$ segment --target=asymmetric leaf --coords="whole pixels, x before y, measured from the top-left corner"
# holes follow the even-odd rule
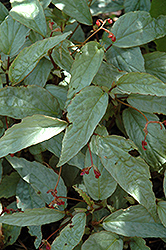
[[[9,77],[12,83],[12,84],[20,82],[28,75],[32,72],[32,71],[37,65],[41,58],[42,58],[47,54],[48,50],[52,49],[53,48],[67,37],[71,32],[68,32],[61,35],[58,35],[54,37],[50,37],[36,42],[30,46],[29,47],[25,47],[18,55],[15,59],[10,66],[9,71]]]
[[[132,150],[136,148],[133,142],[122,137],[113,135],[104,137],[100,136],[93,136],[91,144],[92,151],[98,154],[101,159],[102,163],[107,170],[121,187],[135,199],[141,204],[147,208],[147,209],[154,218],[156,218],[156,209],[155,196],[152,190],[152,184],[149,179],[150,178],[150,174],[148,165],[139,157],[135,158],[128,153]]]
[[[116,182],[110,174],[104,167],[101,162],[100,158],[95,154],[92,153],[93,164],[97,167],[101,174],[101,176],[97,179],[96,180],[95,175],[92,167],[88,175],[84,175],[83,178],[87,191],[91,198],[95,200],[102,200],[106,199],[110,196],[112,195],[116,188],[117,184]],[[91,166],[91,161],[90,156],[89,149],[87,149],[85,160],[85,167],[87,167]]]
[[[119,48],[115,46],[113,46],[106,52],[106,56],[107,62],[112,64],[117,68],[120,70],[126,71],[129,72],[145,72],[144,61],[144,59],[141,53],[141,51],[139,47],[130,48],[124,49],[126,48]]]
[[[40,34],[44,37],[46,36],[47,32],[47,27],[46,20],[43,9],[39,1],[37,0],[11,0],[12,8],[10,12],[10,15],[15,19],[29,28],[32,29]]]
[[[51,246],[51,249],[54,250],[63,250],[61,249],[71,250],[79,243],[84,233],[86,222],[86,214],[84,213],[77,213],[72,219],[71,223],[70,223],[62,230],[60,234],[53,242]]]
[[[24,180],[31,185],[40,198],[42,198],[45,203],[49,204],[54,198],[51,193],[47,193],[48,190],[56,188],[55,187],[55,185],[58,179],[58,174],[55,173],[52,169],[48,168],[40,163],[34,161],[32,162],[28,161],[23,158],[20,158],[8,156],[7,159],[15,170],[16,170],[23,179]],[[63,181],[62,178],[60,178],[57,189],[57,192],[58,196],[65,196],[67,195],[67,191]]]
[[[60,160],[58,166],[62,165],[69,161],[74,156],[86,145],[90,138],[97,125],[101,119],[104,115],[108,104],[108,95],[102,91],[99,87],[93,86],[88,86],[79,92],[73,99],[68,107],[68,119],[72,124],[67,127],[62,144],[62,148]]]
[[[57,117],[60,113],[60,109],[59,104],[56,98],[49,93],[48,91],[43,88],[42,88],[38,86],[32,85],[26,87],[22,86],[18,87],[7,87],[0,89],[0,115],[4,115],[18,119],[21,119],[27,116],[30,116],[36,114],[40,114]]]
[[[138,94],[147,95],[166,96],[166,84],[165,84],[160,80],[156,77],[146,73],[131,72],[123,76],[119,79],[117,83],[117,87],[112,90],[113,94],[118,93],[129,94],[133,93]]]
[[[1,144],[0,153],[0,157],[6,156],[10,153],[15,153],[19,151],[32,145],[34,145],[40,142],[47,140],[63,131],[67,125],[68,124],[64,121],[54,118],[42,115],[32,115],[34,116],[24,118],[21,123],[13,125],[12,127],[7,130],[6,131],[4,135],[0,138],[0,146]]]
[[[124,210],[121,209],[113,213],[104,220],[103,225],[104,229],[108,231],[114,232],[121,235],[129,237],[133,237],[137,236],[138,237],[142,237],[146,238],[147,237],[166,237],[166,228],[159,222],[155,222],[154,220],[148,212],[143,206],[140,205],[136,205]]]
[[[68,97],[67,95],[68,99],[71,99],[74,95],[75,94],[85,87],[90,85],[93,78],[96,74],[102,62],[104,55],[104,51],[100,44],[96,42],[92,41],[83,46],[82,50],[76,56],[70,72],[71,74],[71,78],[69,86]]]
[[[83,244],[81,249],[84,250],[92,250],[96,249],[105,250],[122,250],[123,248],[123,240],[116,234],[110,232],[104,231],[100,231],[102,232],[95,233],[91,235],[90,236]]]
[[[23,45],[25,42],[27,34],[28,36],[29,30],[29,29],[20,23],[14,20],[12,17],[9,16],[1,23],[0,28],[0,50],[5,54],[10,56],[11,57],[15,55]]]
[[[153,123],[148,125],[147,130],[148,130],[148,134],[146,138],[147,145],[145,148],[148,150],[143,150],[142,145],[142,140],[143,142],[145,136],[145,132],[143,130],[145,126],[146,122],[145,118],[137,111],[133,109],[129,108],[130,109],[125,109],[123,112],[123,120],[125,128],[126,131],[130,139],[134,141],[134,142],[137,146],[141,155],[145,160],[153,169],[158,170],[160,169],[162,165],[166,162],[166,132],[164,128],[164,126],[162,126],[162,130],[159,124],[155,124]],[[144,113],[149,121],[157,121],[159,120],[157,116],[153,114],[148,113]]]
[[[153,96],[147,95],[149,96],[144,95],[132,94],[127,98],[128,103],[132,106],[144,112],[155,113],[161,114],[165,114],[166,116],[166,96],[162,97],[157,96]]]
[[[89,8],[86,0],[80,0],[82,1],[76,0],[71,0],[73,1],[67,0],[52,0],[52,2],[57,8],[61,10],[68,15],[74,18],[79,22],[88,25],[92,25],[92,19],[91,15],[90,10]]]
[[[145,66],[146,72],[153,75],[157,77],[162,81],[165,83],[166,83],[166,54],[165,52],[155,51],[157,52],[149,53],[145,54],[144,56],[145,62]]]
[[[0,217],[0,223],[5,223],[11,225],[15,225],[23,227],[26,226],[37,225],[35,226],[47,224],[58,221],[64,217],[65,215],[63,211],[60,211],[56,209],[42,208],[35,208],[33,209],[28,209],[24,211],[24,213],[21,212],[12,214],[8,214]]]
[[[118,19],[114,24],[111,31],[116,37],[116,42],[114,42],[114,46],[120,47],[123,48],[133,47],[148,43],[149,42],[153,40],[157,39],[166,35],[166,16],[160,16],[156,19],[151,17],[149,13],[145,11],[136,11],[134,12],[130,12],[123,15],[119,18]]]

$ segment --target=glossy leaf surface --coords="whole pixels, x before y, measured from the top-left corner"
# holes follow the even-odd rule
[[[4,136],[0,138],[1,149],[0,150],[0,157],[6,156],[10,153],[15,153],[19,151],[24,148],[34,145],[45,140],[49,139],[64,130],[67,125],[68,124],[64,121],[60,120],[59,119],[41,115],[35,115],[33,116],[24,118],[21,123],[17,124],[14,125],[5,132]]]
[[[125,0],[124,3],[125,12],[136,11],[140,10],[143,11],[148,11],[150,10],[151,4],[150,0]]]
[[[47,28],[46,21],[43,9],[39,1],[37,0],[11,0],[12,8],[10,12],[10,14],[13,18],[26,26],[31,29],[32,29],[40,34],[44,37],[46,36],[47,32]]]
[[[12,63],[9,69],[9,77],[12,83],[17,83],[23,80],[26,76],[30,74],[32,70],[36,67],[41,58],[42,58],[47,54],[48,50],[49,50],[53,48],[67,37],[70,33],[71,32],[68,32],[61,35],[58,35],[54,37],[50,37],[43,40],[38,41],[30,46],[23,49],[18,55]],[[25,56],[26,53],[26,58]]]

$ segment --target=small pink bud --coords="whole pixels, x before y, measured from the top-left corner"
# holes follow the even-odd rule
[[[96,24],[99,28],[100,24],[100,21],[98,20],[97,19]]]
[[[101,175],[100,171],[98,169],[94,169],[95,178],[97,178],[98,179]]]
[[[111,38],[112,42],[115,42],[116,41],[116,37],[114,36]]]
[[[107,20],[109,24],[112,24],[113,23],[112,19],[108,18]]]

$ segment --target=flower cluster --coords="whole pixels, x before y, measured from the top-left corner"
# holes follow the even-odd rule
[[[146,151],[148,149],[146,148],[144,147],[147,146],[146,138],[148,134],[148,132],[147,128],[148,124],[153,123],[158,123],[159,124],[161,129],[162,129],[162,124],[166,125],[166,120],[162,121],[164,122],[156,121],[147,121],[143,130],[144,130],[145,134],[144,140],[142,142],[142,149]]]
[[[115,42],[116,40],[116,38],[114,34],[107,29],[103,27],[106,22],[106,21],[110,24],[114,23],[113,22],[112,19],[109,18],[104,21],[104,22],[100,19],[97,20],[96,23],[97,26],[101,28],[100,29],[102,29],[108,33],[108,38],[111,38],[112,42]],[[100,26],[101,24],[101,27]]]
[[[57,195],[57,190],[55,189],[56,190],[51,189],[46,192],[49,193],[51,192],[52,196],[55,197],[52,202],[48,205],[50,208],[54,208],[54,206],[55,204],[61,206],[59,205],[63,205],[66,203],[64,201],[60,199]]]
[[[81,170],[81,174],[80,175],[82,176],[86,174],[89,174],[90,169],[93,167],[94,172],[95,176],[95,178],[99,179],[98,178],[102,175],[101,174],[97,167],[93,165],[89,167],[84,168]]]

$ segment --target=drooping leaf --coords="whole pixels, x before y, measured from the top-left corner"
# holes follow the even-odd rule
[[[129,244],[131,249],[132,250],[150,250],[150,248],[145,245],[146,243],[147,242],[143,239],[138,237],[135,237],[131,238],[131,239]]]
[[[22,179],[20,179],[19,183],[18,183],[16,191],[17,202],[17,206],[19,209],[20,207],[23,212],[26,209],[40,208],[45,206],[45,203],[43,199],[38,195],[37,194],[33,188],[32,188],[31,184],[28,183]]]
[[[71,74],[71,78],[69,86],[68,96],[68,99],[71,99],[74,95],[75,94],[85,87],[90,85],[102,62],[104,55],[104,51],[100,44],[96,42],[92,41],[83,46],[81,52],[76,55],[75,60],[73,64],[70,72]]]
[[[141,11],[149,11],[151,6],[151,1],[149,0],[125,0],[124,2],[124,6],[125,12],[136,11],[140,10]]]
[[[134,141],[134,142],[137,146],[141,155],[145,160],[153,169],[158,170],[160,169],[162,165],[166,162],[166,132],[164,128],[164,125],[162,131],[159,124],[149,124],[147,128],[148,132],[148,134],[146,138],[147,145],[145,148],[148,150],[143,150],[142,145],[142,140],[143,142],[145,136],[145,132],[143,130],[145,126],[146,122],[145,118],[138,111],[129,108],[123,111],[123,120],[126,131],[130,139]],[[159,120],[157,116],[153,114],[145,113],[144,113],[149,121],[157,121]]]
[[[138,94],[147,95],[166,96],[166,84],[165,84],[160,80],[156,77],[146,73],[131,72],[123,76],[119,79],[117,83],[117,87],[112,90],[112,93],[122,93],[129,94],[133,93]]]
[[[53,67],[51,61],[45,58],[42,58],[34,69],[24,80],[25,85],[37,85],[43,87],[45,86],[47,80],[52,67]]]
[[[37,250],[38,247],[39,248],[40,245],[42,240],[42,235],[41,226],[29,226],[29,233],[31,236],[35,236],[35,239],[34,244]]]
[[[141,53],[141,51],[139,47],[129,48],[127,49],[123,48],[119,48],[115,46],[112,46],[106,53],[106,58],[107,62],[112,64],[117,68],[120,70],[130,72],[145,72],[144,61],[144,59]],[[104,34],[106,34],[105,32]]]
[[[37,65],[41,58],[42,58],[47,54],[48,50],[52,49],[53,48],[67,37],[71,32],[68,32],[61,35],[58,35],[54,37],[51,37],[38,41],[30,46],[29,47],[25,47],[18,55],[15,59],[10,66],[9,71],[9,77],[13,85],[14,84],[20,82],[28,75],[30,74]]]
[[[166,35],[166,17],[164,16],[160,16],[156,19],[151,17],[149,13],[145,11],[137,11],[135,12],[130,12],[123,15],[119,18],[118,19],[114,24],[111,31],[116,37],[116,42],[114,42],[114,46],[120,47],[121,48],[125,48],[139,46],[143,44],[145,44],[153,40],[157,39]]]
[[[141,237],[145,237],[143,238],[150,237],[166,237],[166,228],[159,222],[155,222],[154,220],[148,212],[143,206],[139,205],[134,205],[136,206],[132,206],[127,209],[123,210],[121,209],[113,213],[105,219],[104,218],[103,226],[105,230],[117,233],[117,234],[129,237],[136,237],[134,236]]]
[[[69,47],[75,45],[73,44],[68,40],[64,40],[64,41],[57,45],[53,50],[51,55],[55,63],[62,69],[67,71],[68,72],[70,71],[73,61],[72,55],[71,57],[69,50]]]
[[[34,145],[40,142],[47,140],[63,131],[67,125],[68,124],[64,121],[54,118],[42,115],[32,115],[34,116],[24,118],[21,123],[13,125],[13,126],[6,131],[4,135],[0,139],[0,146],[1,144],[0,153],[0,157],[6,156],[10,153],[15,153],[19,151],[32,145]]]
[[[76,0],[72,0],[72,2],[69,0],[52,0],[52,2],[57,8],[61,10],[68,15],[74,18],[79,22],[88,25],[92,25],[92,19],[91,15],[90,10],[89,8],[86,0],[80,0],[82,1]]]
[[[122,250],[123,248],[123,240],[116,234],[109,232],[105,231],[101,231],[101,232],[90,235],[90,237],[86,240],[82,246],[82,250],[92,250],[96,249],[105,250]]]
[[[4,177],[0,183],[0,198],[5,197],[3,198],[8,198],[12,196],[15,196],[16,194],[16,188],[18,183],[20,179],[20,177],[16,172],[12,172],[9,176],[7,175]]]
[[[84,213],[77,213],[72,219],[71,223],[70,223],[62,230],[60,234],[53,242],[51,246],[51,249],[54,250],[62,250],[60,249],[72,250],[80,241],[84,233],[86,222],[86,214]]]
[[[23,212],[25,213],[20,212],[18,213],[8,214],[0,217],[0,223],[5,223],[10,225],[14,225],[23,227],[24,226],[28,226],[35,225],[35,226],[47,224],[58,221],[59,220],[63,218],[65,214],[64,213],[63,211],[60,211],[56,209],[42,208],[35,208],[33,209],[28,209]]]
[[[48,91],[43,88],[42,88],[38,86],[33,85],[25,87],[23,86],[17,87],[6,87],[0,90],[0,100],[1,98],[0,107],[0,115],[4,115],[18,119],[21,119],[27,116],[30,116],[36,114],[40,114],[57,117],[60,113],[60,109],[59,104],[56,98],[51,95]]]
[[[144,112],[155,113],[161,114],[165,114],[166,116],[166,99],[165,95],[164,97],[155,96],[145,95],[131,94],[127,99],[128,103],[132,106]]]
[[[34,161],[30,162],[24,159],[25,158],[20,158],[8,156],[7,159],[15,170],[16,170],[23,179],[24,180],[31,185],[39,196],[43,199],[45,203],[49,204],[54,198],[51,194],[52,193],[47,193],[48,190],[56,188],[55,187],[56,183],[58,179],[58,174],[56,174],[53,170],[46,167],[40,163]],[[67,196],[66,189],[66,188],[62,179],[63,178],[60,178],[57,189],[57,195],[60,196]]]
[[[157,210],[160,220],[165,227],[166,227],[166,201],[163,200],[162,202],[162,200],[158,202],[157,205]]]
[[[59,86],[51,84],[47,84],[46,87],[46,88],[52,95],[56,97],[60,105],[61,110],[64,110],[65,103],[67,99],[67,88],[63,87],[64,86]]]
[[[99,87],[94,86],[90,86],[85,88],[76,95],[73,99],[68,107],[68,119],[72,124],[66,129],[64,137],[62,144],[62,148],[60,160],[57,166],[60,166],[67,162],[77,154],[87,143],[95,128],[105,113],[108,103],[108,95],[102,91]]]
[[[91,143],[92,151],[98,154],[101,159],[102,163],[107,170],[121,187],[142,205],[146,207],[153,217],[156,218],[156,209],[155,196],[152,190],[152,184],[149,179],[150,177],[150,173],[148,165],[139,157],[135,158],[128,153],[136,147],[133,142],[122,137],[113,135],[111,136],[102,137],[100,136],[93,136]]]
[[[10,16],[9,16],[1,23],[0,28],[0,50],[5,54],[10,56],[11,57],[16,55],[16,54],[23,45],[25,42],[27,34],[28,36],[29,30],[29,29],[20,23],[16,21]]]
[[[166,83],[166,54],[165,52],[161,52],[157,51],[156,52],[150,53],[145,54],[144,56],[145,62],[145,66],[146,72],[153,75],[157,77],[162,81],[165,83]]]
[[[93,83],[96,85],[100,86],[104,86],[108,88],[108,91],[112,86],[112,84],[114,81],[117,82],[119,78],[125,74],[127,73],[125,72],[120,72],[114,65],[104,62],[103,62],[100,67],[98,71],[93,80]]]
[[[0,2],[0,23],[4,21],[5,17],[8,15],[8,11],[6,7],[5,7],[3,3]]]
[[[115,180],[113,178],[104,167],[101,162],[99,157],[95,154],[92,153],[93,164],[97,167],[101,174],[101,176],[97,179],[96,180],[95,175],[92,167],[88,175],[84,175],[83,178],[88,194],[95,200],[102,200],[106,199],[110,196],[112,195],[116,188],[117,184]],[[87,167],[91,166],[91,161],[90,156],[89,149],[87,149],[85,160],[85,167]]]
[[[37,0],[11,0],[12,8],[10,12],[10,14],[14,19],[23,24],[29,28],[32,29],[40,34],[44,37],[45,37],[47,33],[47,29],[46,20],[43,9],[39,1]]]

